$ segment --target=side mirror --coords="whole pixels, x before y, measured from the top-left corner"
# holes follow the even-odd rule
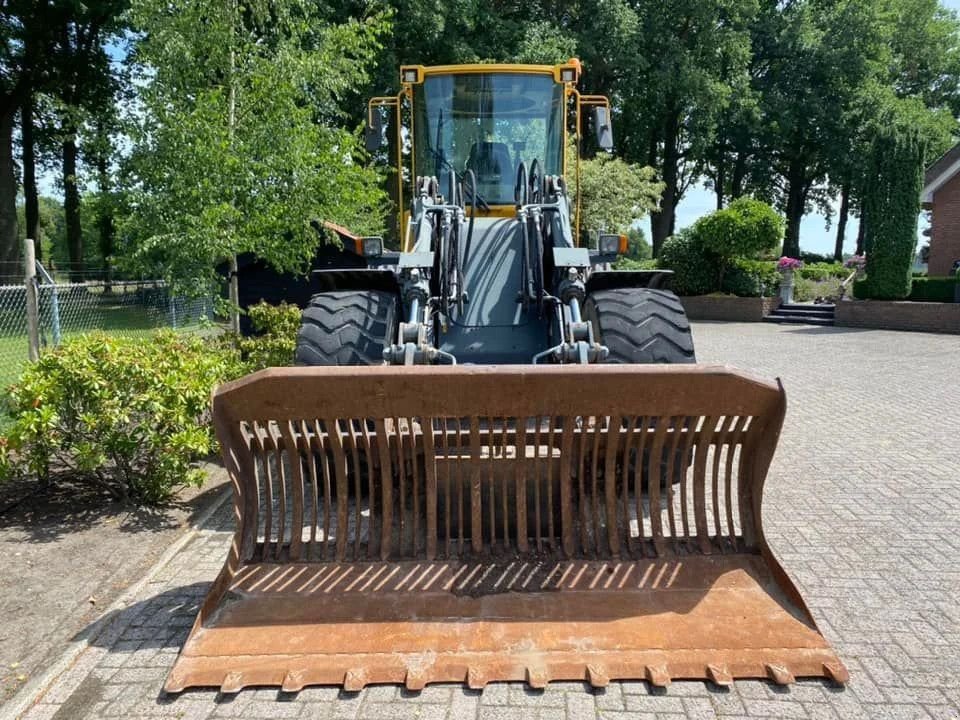
[[[381,115],[379,107],[373,107],[370,112],[373,114],[368,114],[368,120],[365,132],[365,145],[368,152],[375,152],[381,147],[382,143],[383,128]]]
[[[603,150],[610,151],[613,149],[613,141],[612,130],[606,106],[595,106],[593,109],[593,122],[598,146]]]

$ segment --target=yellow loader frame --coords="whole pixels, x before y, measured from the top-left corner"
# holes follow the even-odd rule
[[[540,75],[548,75],[564,86],[564,99],[569,109],[571,97],[574,102],[576,148],[574,174],[577,189],[573,220],[575,241],[579,243],[580,215],[580,144],[582,136],[582,108],[601,106],[606,107],[608,118],[610,114],[610,101],[606,96],[581,94],[576,87],[583,70],[579,59],[573,58],[564,63],[556,65],[504,64],[471,64],[434,66],[412,65],[401,66],[400,75],[401,88],[397,95],[372,97],[368,102],[368,124],[373,124],[373,113],[383,107],[394,108],[394,134],[397,151],[396,159],[398,226],[403,234],[403,252],[410,252],[409,210],[404,203],[404,162],[402,130],[405,102],[411,109],[415,99],[418,85],[422,85],[426,77],[433,75],[504,73]],[[411,111],[408,137],[409,147],[409,178],[416,178],[414,118]],[[514,217],[516,210],[513,205],[492,204],[485,215],[497,217]],[[569,133],[569,122],[563,122],[563,176],[569,175],[566,150]]]

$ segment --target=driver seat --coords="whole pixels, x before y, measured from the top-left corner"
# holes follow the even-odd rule
[[[472,169],[476,174],[479,180],[493,176],[510,177],[512,171],[509,151],[505,143],[485,142],[473,143],[466,164],[466,169]]]

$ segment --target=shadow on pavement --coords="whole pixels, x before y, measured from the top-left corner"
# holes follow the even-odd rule
[[[85,484],[68,481],[47,482],[28,481],[32,487],[11,488],[0,496],[0,524],[6,532],[15,532],[17,542],[40,543],[54,542],[65,535],[89,529],[105,523],[113,524],[122,532],[136,533],[172,530],[188,524],[194,524],[198,517],[224,489],[221,483],[210,484],[200,492],[185,490],[186,499],[176,499],[164,505],[152,506],[141,505],[131,501],[119,502],[112,499],[102,491]]]

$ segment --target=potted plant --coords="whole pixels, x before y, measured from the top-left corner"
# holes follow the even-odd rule
[[[790,304],[793,300],[794,278],[794,271],[797,271],[803,267],[803,262],[798,259],[784,256],[779,259],[777,263],[777,269],[781,272],[782,276],[780,287],[780,298],[782,304]]]

